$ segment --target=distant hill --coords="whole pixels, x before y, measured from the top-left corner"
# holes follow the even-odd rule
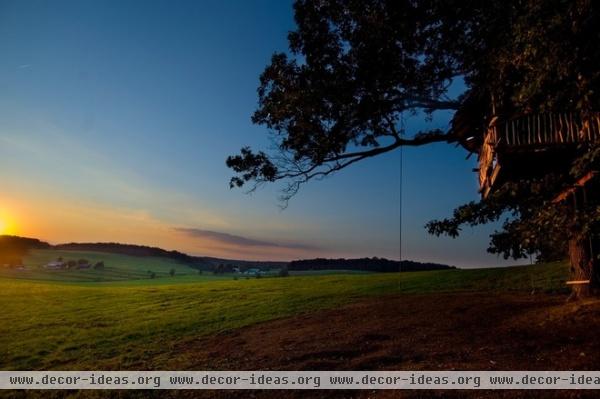
[[[47,249],[51,247],[49,243],[42,241],[38,239],[9,235],[0,235],[0,248],[11,248],[18,249],[16,248],[33,249]]]
[[[424,263],[406,260],[398,261],[375,257],[371,258],[345,259],[343,258],[337,259],[329,259],[321,258],[302,260],[297,260],[290,262],[288,267],[290,271],[321,270],[357,270],[377,272],[404,272],[451,269],[456,269],[456,267],[442,264],[432,263]]]
[[[114,253],[119,254],[142,257],[146,256],[151,257],[164,257],[184,263],[196,269],[213,270],[222,265],[226,270],[231,271],[235,267],[242,269],[251,268],[257,268],[266,270],[284,267],[288,262],[251,261],[226,259],[211,257],[189,255],[178,251],[169,251],[161,248],[131,244],[111,243],[68,243],[55,245],[53,248],[61,250],[67,250],[88,251]]]
[[[290,271],[321,270],[357,270],[379,272],[417,271],[449,269],[454,269],[455,267],[442,264],[426,263],[404,260],[400,262],[383,258],[335,259],[316,258],[289,262],[237,260],[202,256],[194,256],[174,250],[170,251],[161,248],[133,244],[109,243],[71,243],[52,245],[38,239],[4,235],[0,237],[0,263],[19,264],[22,256],[30,249],[48,249],[101,252],[143,257],[163,257],[183,263],[193,268],[203,270],[217,270],[232,271],[236,267],[243,271],[250,268],[257,268],[263,270],[278,269],[287,266]]]
[[[178,251],[168,251],[161,248],[130,244],[112,243],[71,243],[54,245],[54,248],[60,250],[66,250],[89,251],[113,253],[142,257],[164,257],[180,261],[186,263],[194,263],[194,257]]]
[[[46,249],[51,248],[51,245],[37,239],[6,235],[2,235],[0,238],[0,265],[20,265],[22,262],[22,257],[31,249]]]

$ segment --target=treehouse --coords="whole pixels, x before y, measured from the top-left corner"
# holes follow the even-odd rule
[[[558,173],[572,179],[566,189],[556,195],[553,202],[566,204],[575,211],[583,207],[600,203],[600,174],[596,171],[589,171],[585,175],[571,177],[569,173],[575,159],[586,151],[590,144],[600,141],[600,113],[594,113],[584,116],[574,113],[550,113],[528,114],[504,120],[494,116],[484,129],[474,130],[472,122],[468,120],[468,112],[457,113],[453,120],[453,132],[461,144],[470,151],[478,154],[478,162],[479,186],[481,195],[484,199],[505,182],[512,182],[530,178],[541,177],[549,173]],[[581,235],[574,234],[569,238],[568,249],[571,266],[571,280],[566,283],[572,285],[574,294],[579,295],[590,292],[591,287],[600,287],[600,235],[595,232]]]
[[[544,113],[540,114],[531,114],[505,120],[493,117],[486,130],[477,136],[471,136],[461,140],[466,148],[478,152],[479,167],[477,171],[479,175],[479,186],[481,195],[485,198],[496,188],[504,182],[541,176],[550,172],[568,173],[570,166],[578,152],[581,144],[600,141],[600,113],[595,113],[585,118],[576,113]],[[575,185],[585,185],[594,175],[583,176]]]

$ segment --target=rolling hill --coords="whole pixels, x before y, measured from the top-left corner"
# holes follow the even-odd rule
[[[133,244],[113,243],[71,243],[52,245],[37,239],[6,235],[0,237],[0,265],[3,251],[7,253],[17,248],[16,256],[11,252],[8,263],[18,263],[20,259],[25,263],[24,258],[28,250],[53,250],[57,251],[55,255],[48,256],[51,252],[46,252],[41,258],[48,262],[62,256],[63,251],[78,252],[82,255],[90,252],[96,254],[101,253],[128,256],[129,261],[120,260],[121,264],[130,262],[137,263],[130,258],[151,258],[160,259],[166,262],[175,262],[179,265],[184,265],[190,268],[205,271],[212,271],[218,268],[231,272],[235,268],[243,269],[256,268],[266,271],[288,267],[290,271],[300,272],[307,271],[358,271],[381,272],[399,272],[452,269],[456,267],[441,264],[417,262],[408,260],[396,261],[380,258],[342,259],[326,259],[322,258],[301,260],[295,260],[290,262],[274,261],[255,261],[228,259],[204,256],[194,256],[174,250],[167,250],[160,248]],[[141,278],[139,271],[132,274],[132,278]],[[98,260],[99,256],[93,255],[90,260]]]

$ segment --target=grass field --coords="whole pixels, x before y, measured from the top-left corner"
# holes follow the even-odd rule
[[[207,273],[200,275],[197,270],[176,261],[167,258],[151,257],[138,257],[111,253],[51,250],[32,250],[24,259],[25,270],[6,268],[0,268],[0,277],[18,279],[63,281],[61,282],[94,282],[117,281],[144,280],[150,279],[150,272],[154,272],[156,279],[172,278],[169,274],[170,270],[175,269],[175,278],[196,281],[204,279],[213,279],[218,277]],[[42,266],[60,257],[65,261],[70,260],[86,259],[93,264],[100,261],[104,262],[105,266],[104,270],[84,269],[76,270],[49,270]]]
[[[36,253],[26,262],[32,262],[31,278],[45,281],[18,279],[5,275],[0,278],[0,359],[0,369],[160,369],[166,364],[174,365],[169,356],[173,347],[201,337],[261,322],[348,303],[360,298],[389,294],[464,291],[501,291],[516,290],[530,292],[563,291],[567,270],[563,263],[509,268],[378,274],[347,274],[292,276],[285,278],[239,279],[214,280],[207,284],[208,276],[199,276],[196,271],[183,265],[144,258],[120,257],[116,255],[96,254],[111,267],[111,277],[91,275],[84,278],[68,273],[51,279],[44,273],[63,273],[36,269],[34,263],[38,266],[45,262],[43,253]],[[178,267],[176,276],[153,279],[144,278],[144,273],[151,268],[164,273],[172,267]],[[176,364],[178,368],[185,369],[186,364]],[[75,271],[72,273],[89,273],[93,271]],[[92,255],[87,253],[85,257],[93,261]]]

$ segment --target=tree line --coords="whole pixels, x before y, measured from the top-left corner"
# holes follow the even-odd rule
[[[321,258],[302,260],[296,260],[289,263],[288,270],[293,271],[318,270],[354,270],[378,272],[405,272],[434,270],[455,269],[456,267],[447,265],[427,262],[423,263],[419,262],[406,260],[398,261],[374,257],[372,258],[346,259],[342,258],[336,259],[329,259]]]

